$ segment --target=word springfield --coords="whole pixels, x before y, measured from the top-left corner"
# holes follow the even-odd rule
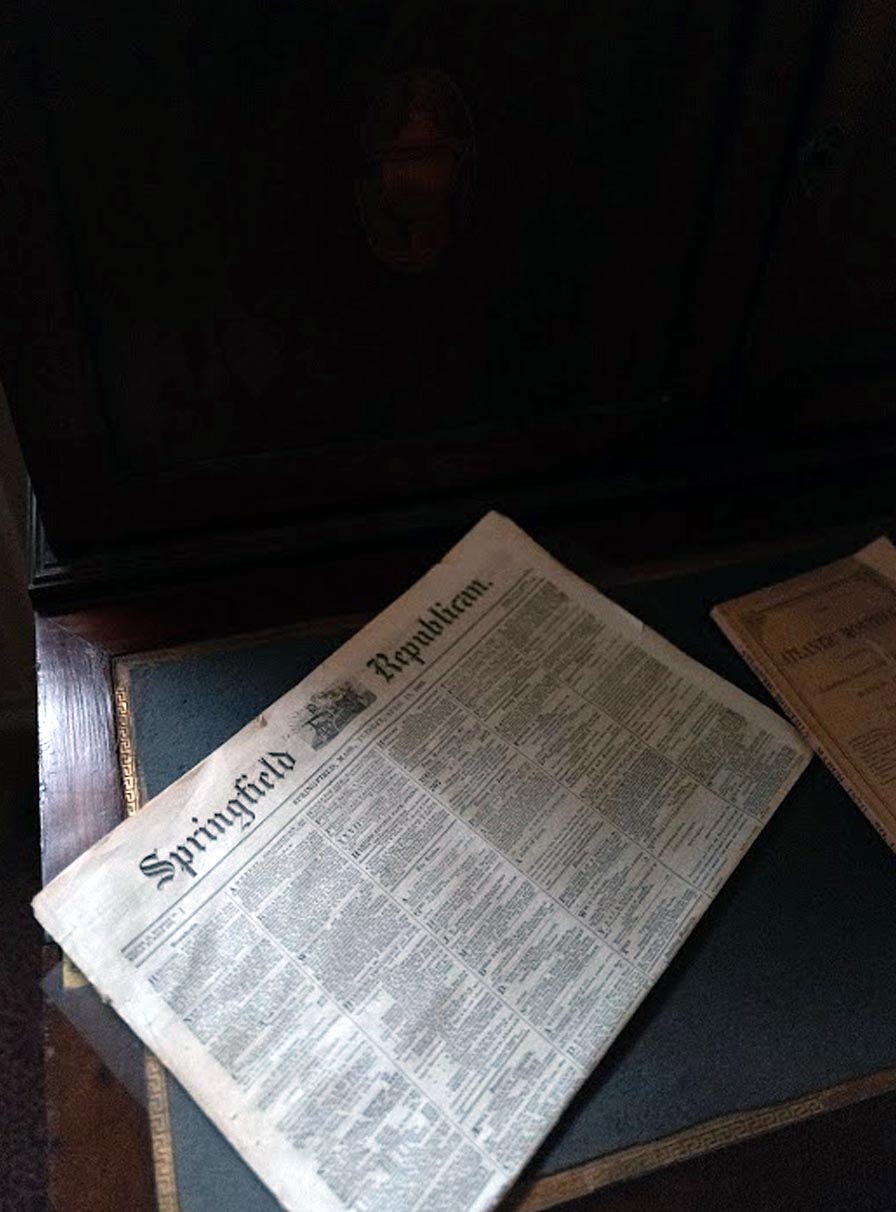
[[[228,801],[224,807],[211,814],[203,824],[195,816],[191,819],[196,827],[193,833],[189,834],[164,857],[160,857],[157,849],[146,855],[139,863],[140,871],[149,878],[158,878],[157,889],[161,888],[174,879],[179,870],[195,877],[195,863],[199,855],[207,850],[209,845],[228,835],[234,825],[240,823],[240,831],[248,829],[256,819],[255,807],[266,794],[296,766],[296,760],[290,753],[272,751],[260,760],[260,767],[251,782],[246,774],[239,775],[233,785],[235,796]]]

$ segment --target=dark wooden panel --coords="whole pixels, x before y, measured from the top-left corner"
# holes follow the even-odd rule
[[[679,441],[668,443],[667,476],[660,491],[641,470],[602,477],[598,484],[569,481],[560,487],[484,492],[466,500],[450,499],[403,508],[342,515],[303,525],[198,536],[104,552],[72,562],[58,561],[44,548],[38,550],[44,561],[33,571],[32,592],[37,607],[46,614],[163,592],[187,611],[193,636],[231,631],[231,615],[252,614],[246,626],[254,629],[297,618],[375,611],[401,592],[489,509],[503,511],[560,555],[578,535],[584,550],[602,557],[594,575],[659,560],[671,569],[678,560],[749,543],[798,543],[821,527],[877,526],[877,532],[891,529],[893,502],[890,488],[896,456],[896,441],[870,449],[862,433],[838,437],[833,448],[807,441],[761,459],[747,431],[737,443],[727,442],[703,452],[700,481],[690,475]],[[209,586],[205,602],[188,604],[191,586],[203,582]],[[183,608],[176,605],[170,617],[177,618]]]
[[[318,445],[346,432],[373,436],[541,414],[631,393],[623,386],[644,374],[644,310],[664,321],[694,218],[693,194],[705,170],[714,103],[724,80],[736,4],[661,0],[645,15],[620,0],[596,8],[580,0],[559,9],[540,0],[509,6],[377,3],[215,6],[213,21],[200,2],[145,8],[93,1],[89,19],[70,20],[51,6],[35,4],[37,40],[53,157],[83,306],[91,330],[116,457],[137,470],[269,452],[274,444]],[[466,102],[476,164],[468,228],[431,274],[394,274],[370,254],[356,196],[369,105],[409,68],[445,71]],[[440,105],[414,93],[423,120]]]
[[[830,32],[831,0],[791,4],[762,1],[740,6],[740,36],[734,41],[728,87],[719,114],[715,147],[716,171],[709,179],[702,204],[707,218],[698,235],[678,320],[678,340],[671,351],[667,373],[668,389],[672,398],[715,398],[720,404],[714,427],[739,441],[744,431],[737,416],[731,417],[727,405],[745,328],[750,319],[768,255],[770,235],[777,223],[784,191],[815,82],[818,61]],[[777,435],[764,434],[765,443],[776,443]]]
[[[896,202],[896,165],[892,144],[896,110],[896,15],[884,0],[850,0],[841,4],[817,72],[817,79],[788,175],[785,203],[781,211],[755,317],[743,351],[745,378],[741,408],[744,417],[771,413],[781,439],[799,442],[861,434],[870,446],[896,431],[896,293],[893,270],[896,248],[892,218]]]
[[[811,35],[817,10],[754,30],[754,8],[731,0],[661,0],[648,15],[632,4],[416,5],[365,0],[346,6],[241,3],[139,6],[95,0],[75,18],[39,0],[13,22],[11,121],[17,141],[10,178],[35,181],[29,192],[9,191],[5,226],[54,259],[48,304],[35,291],[5,295],[7,377],[51,539],[65,554],[149,534],[324,517],[375,504],[473,494],[487,486],[548,485],[635,469],[649,486],[661,475],[669,434],[683,423],[697,444],[705,427],[707,398],[685,388],[668,401],[664,376],[706,225],[718,219],[716,177],[733,160],[736,199],[746,215],[775,158],[749,137],[751,121],[779,126],[791,107],[792,73],[758,113],[737,124],[738,98],[765,82],[749,64],[750,37],[772,38],[776,63],[787,63]],[[369,165],[361,134],[371,101],[404,72],[421,66],[447,72],[464,97],[475,140],[475,179],[467,226],[430,273],[398,273],[370,252],[356,190]],[[33,345],[36,309],[65,304],[63,324],[42,323],[41,359],[68,368],[65,393],[40,393],[16,335]]]
[[[53,197],[52,168],[45,136],[45,119],[35,98],[32,48],[25,0],[11,0],[4,8],[3,35],[0,39],[0,178],[5,183],[0,192],[0,276],[7,285],[0,306],[0,368],[7,397],[14,402],[14,418],[26,455],[42,468],[51,460],[51,447],[57,450],[56,472],[41,476],[42,493],[49,515],[64,517],[74,492],[83,492],[86,507],[90,509],[106,466],[102,420],[91,408],[96,385],[91,380],[87,335],[81,323],[74,282]]]

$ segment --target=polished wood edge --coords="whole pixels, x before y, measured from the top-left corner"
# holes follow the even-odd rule
[[[170,1114],[167,1071],[150,1049],[144,1049],[144,1064],[147,1122],[152,1154],[155,1197],[157,1212],[180,1212],[180,1204],[174,1145]],[[130,817],[140,810],[145,800],[145,794],[140,782],[137,768],[135,741],[129,695],[129,670],[123,659],[113,665],[113,678],[118,736],[118,749],[127,813]]]
[[[152,1160],[144,1108],[123,1086],[59,1009],[44,1001],[44,1044],[48,1140],[47,1157],[48,1200],[50,1208],[66,1212],[107,1212],[114,1208],[131,1212],[157,1212],[152,1185]],[[43,969],[45,973],[60,962],[60,951],[54,943],[44,946]]]
[[[787,450],[758,451],[747,448],[732,435],[697,453],[694,465],[670,464],[663,475],[648,475],[642,466],[548,484],[528,483],[523,487],[485,486],[473,495],[292,520],[291,524],[165,536],[156,540],[99,550],[68,560],[59,559],[48,546],[36,505],[32,505],[29,529],[30,589],[37,607],[49,613],[80,608],[122,596],[228,575],[250,578],[261,568],[272,565],[305,566],[334,558],[350,561],[363,557],[370,548],[429,542],[447,549],[490,508],[510,514],[527,529],[540,518],[562,514],[567,525],[586,513],[598,518],[607,510],[626,515],[635,528],[642,513],[679,509],[683,500],[700,500],[707,490],[737,501],[742,509],[749,508],[757,478],[776,480],[780,497],[793,494],[796,475],[849,475],[849,469],[865,468],[871,477],[882,455],[896,455],[896,433],[881,433],[879,441],[866,450],[843,434],[816,449],[805,443]],[[692,445],[681,430],[675,436],[680,449],[689,451]]]
[[[59,627],[113,656],[177,647],[183,644],[295,625],[299,620],[337,620],[370,617],[384,608],[437,563],[461,533],[440,531],[346,549],[325,551],[301,561],[278,560],[261,569],[234,569],[199,582],[155,586],[154,590],[52,615]],[[846,552],[895,527],[893,508],[859,508],[859,516],[831,518],[819,527],[819,501],[810,493],[803,501],[789,500],[787,518],[774,525],[766,495],[756,491],[748,502],[718,499],[644,505],[637,516],[637,543],[615,510],[582,510],[574,520],[562,516],[513,517],[555,557],[592,583],[604,588],[688,573],[842,541]]]
[[[166,1071],[161,1063],[150,1050],[144,1049],[144,1064],[147,1122],[152,1154],[155,1197],[158,1212],[180,1212],[173,1140],[171,1128]],[[123,661],[116,661],[112,669],[119,765],[121,773],[126,814],[130,817],[139,812],[144,800],[137,773],[132,716],[129,697],[129,671]]]
[[[113,658],[113,683],[123,685],[126,697],[128,689],[130,669],[135,665],[155,665],[187,658],[237,650],[244,647],[256,647],[284,639],[326,637],[339,633],[353,634],[372,619],[369,613],[354,613],[243,631],[214,638],[195,640],[121,654]]]
[[[37,617],[35,623],[37,674],[42,877],[44,885],[122,820],[123,800],[116,753],[116,738],[112,713],[110,662],[105,652],[45,618]]]
[[[124,813],[124,798],[117,757],[110,662],[106,653],[49,620],[36,618],[40,754],[40,803],[44,884],[122,820]],[[69,1212],[104,1212],[109,1207],[127,1208],[131,1212],[156,1212],[152,1178],[152,1157],[145,1111],[114,1078],[90,1046],[53,1004],[45,1004],[44,1061],[47,1088],[48,1176],[51,1205]],[[59,960],[58,947],[45,947],[44,970]],[[97,1180],[96,1164],[102,1165],[102,1181]]]
[[[450,543],[410,540],[377,548],[370,544],[364,551],[326,552],[302,563],[278,561],[264,568],[220,573],[199,582],[155,586],[152,592],[137,593],[52,615],[58,626],[113,656],[160,650],[252,632],[291,627],[303,620],[320,620],[373,614],[381,610],[438,561]]]
[[[700,1156],[814,1117],[896,1090],[896,1068],[876,1072],[865,1077],[844,1082],[774,1106],[721,1116],[652,1142],[634,1146],[581,1165],[514,1187],[501,1206],[502,1212],[541,1212],[623,1180],[638,1177],[672,1164]]]

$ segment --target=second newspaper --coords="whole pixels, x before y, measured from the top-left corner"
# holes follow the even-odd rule
[[[35,901],[36,916],[291,1212],[483,1212],[498,1201],[660,974],[806,764],[809,751],[789,724],[681,653],[552,559],[510,521],[491,513],[415,586],[294,689],[63,872]]]

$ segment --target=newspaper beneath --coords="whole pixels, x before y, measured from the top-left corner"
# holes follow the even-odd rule
[[[694,662],[552,559],[511,522],[490,513],[440,564],[304,681],[68,868],[34,900],[39,921],[181,1083],[290,1212],[480,1212],[495,1205],[667,964],[808,761],[808,750],[789,724]]]
[[[797,725],[889,846],[896,850],[896,548],[883,536],[850,556],[714,607],[712,617]]]

